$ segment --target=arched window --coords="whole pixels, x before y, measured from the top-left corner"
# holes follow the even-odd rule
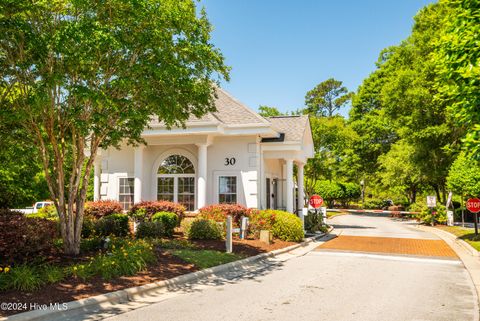
[[[188,211],[193,211],[195,207],[195,170],[192,162],[187,157],[180,155],[171,155],[164,160],[159,167],[157,174],[157,200],[165,200],[179,203],[185,206]]]

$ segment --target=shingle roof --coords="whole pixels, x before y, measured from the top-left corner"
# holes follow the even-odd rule
[[[307,115],[301,115],[299,116],[281,116],[269,117],[267,118],[270,122],[272,124],[272,128],[277,131],[285,134],[285,141],[300,141],[303,139],[304,133],[308,125],[309,119]]]
[[[220,122],[226,125],[245,125],[249,124],[258,125],[263,124],[268,125],[269,123],[267,120],[240,102],[222,89],[217,87],[216,90],[217,97],[215,100],[216,112],[210,112],[199,118],[192,116],[186,121],[186,126],[193,125],[200,122],[204,123],[205,122],[216,124]],[[150,122],[150,126],[161,125],[161,122],[154,120]]]

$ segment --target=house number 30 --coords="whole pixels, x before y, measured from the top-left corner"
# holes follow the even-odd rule
[[[231,158],[225,158],[225,164],[223,165],[227,166],[231,166],[235,165],[236,161],[237,160],[233,157]]]

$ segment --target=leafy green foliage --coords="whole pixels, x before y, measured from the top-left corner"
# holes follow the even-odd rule
[[[39,289],[45,282],[45,281],[42,277],[41,273],[37,267],[29,265],[18,265],[10,269],[8,273],[0,273],[0,289],[5,290],[12,289],[27,292],[32,292]]]
[[[354,200],[359,198],[361,193],[360,186],[354,183],[346,183],[331,181],[323,180],[325,181],[318,181],[315,187],[315,192],[323,198],[326,202],[329,207],[333,207],[336,201],[342,203],[342,205],[348,205],[348,203]]]
[[[304,237],[304,233],[301,221],[296,215],[287,212],[277,211],[275,219],[275,223],[273,224],[271,232],[272,232],[273,236],[284,241],[298,242],[302,241]]]
[[[179,224],[178,217],[175,213],[167,212],[161,212],[154,214],[152,217],[152,222],[161,221],[163,225],[165,230],[164,232],[166,237],[172,237],[174,232],[175,226],[176,228]]]
[[[164,224],[162,220],[158,220],[154,221],[148,221],[140,222],[138,226],[137,225],[136,236],[138,238],[160,238],[165,236],[165,228]]]
[[[304,234],[301,221],[296,215],[280,210],[269,210],[252,211],[250,215],[250,221],[249,228],[251,233],[253,233],[258,238],[260,230],[268,230],[272,232],[273,237],[286,241],[293,241],[298,242],[303,240]]]
[[[153,215],[160,212],[168,212],[175,213],[178,217],[179,222],[181,221],[185,213],[186,209],[183,205],[177,203],[166,201],[142,201],[142,202],[134,204],[129,211],[129,215],[141,221],[144,220],[150,220]]]
[[[203,240],[215,240],[222,239],[223,233],[222,224],[218,224],[215,220],[199,218],[189,222],[185,222],[183,225],[184,233],[188,239],[196,240],[194,239]]]
[[[442,21],[444,27],[436,42],[437,47],[433,55],[435,66],[439,74],[435,85],[439,88],[438,97],[442,100],[447,101],[449,113],[459,127],[465,127],[467,131],[464,141],[465,145],[476,158],[480,158],[480,114],[478,108],[480,101],[480,93],[478,89],[480,85],[480,53],[478,49],[478,35],[480,31],[480,3],[476,0],[445,0],[440,3],[447,9]]]
[[[426,224],[431,224],[433,219],[434,221],[435,219],[435,223],[445,224],[447,220],[446,211],[446,210],[445,206],[441,205],[437,205],[437,207],[432,209],[433,208],[427,208],[426,206],[422,207],[421,212],[415,216],[417,219]]]
[[[284,115],[275,107],[273,107],[262,105],[260,105],[258,109],[258,114],[259,114],[264,117],[269,117],[280,116]]]
[[[458,155],[458,156],[450,168],[447,179],[447,186],[449,189],[462,195],[473,196],[478,196],[480,193],[480,166],[479,162],[475,160],[470,158],[463,152]]]
[[[212,28],[204,11],[199,11],[195,1],[156,0],[116,1],[69,0],[28,2],[8,0],[0,2],[0,33],[2,37],[0,44],[0,115],[4,121],[26,132],[25,147],[34,149],[41,158],[51,200],[55,200],[59,215],[65,253],[79,254],[83,212],[93,165],[99,148],[118,147],[123,144],[144,143],[141,134],[153,116],[168,126],[182,126],[191,115],[199,117],[210,111],[214,111],[215,85],[228,77],[229,70],[220,51],[211,43],[210,34]]]
[[[305,99],[305,103],[307,107],[306,113],[316,116],[326,116],[330,117],[334,115],[334,112],[338,110],[347,103],[351,98],[351,93],[349,93],[347,88],[343,86],[341,81],[330,78],[320,83],[313,89],[307,92]]]
[[[186,262],[191,263],[200,268],[203,269],[215,266],[232,262],[244,258],[241,255],[233,253],[227,253],[218,251],[210,250],[198,250],[181,249],[175,250],[173,252],[174,255],[179,257]]]
[[[101,218],[95,222],[94,230],[96,236],[111,236],[124,237],[129,234],[129,217],[125,214],[111,214]]]

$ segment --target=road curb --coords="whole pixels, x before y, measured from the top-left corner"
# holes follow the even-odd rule
[[[477,257],[479,257],[480,255],[479,251],[478,251],[465,241],[459,238],[455,235],[449,232],[436,228],[432,227],[428,227],[420,225],[417,227],[424,230],[433,229],[437,232],[450,240],[455,242],[461,246],[466,250],[468,251],[470,255]]]
[[[150,292],[156,291],[171,287],[178,287],[191,282],[197,281],[217,273],[222,273],[231,270],[241,268],[245,265],[269,258],[272,258],[281,254],[289,252],[308,245],[314,241],[323,237],[332,231],[333,227],[327,232],[307,238],[301,243],[280,249],[250,257],[229,263],[186,274],[170,279],[108,293],[66,303],[68,307],[64,310],[50,308],[25,312],[6,317],[0,317],[0,321],[40,321],[49,320],[53,318],[64,317],[75,315],[83,310],[96,306],[100,309],[113,305],[125,303],[131,301],[135,301],[136,298],[146,295]]]

